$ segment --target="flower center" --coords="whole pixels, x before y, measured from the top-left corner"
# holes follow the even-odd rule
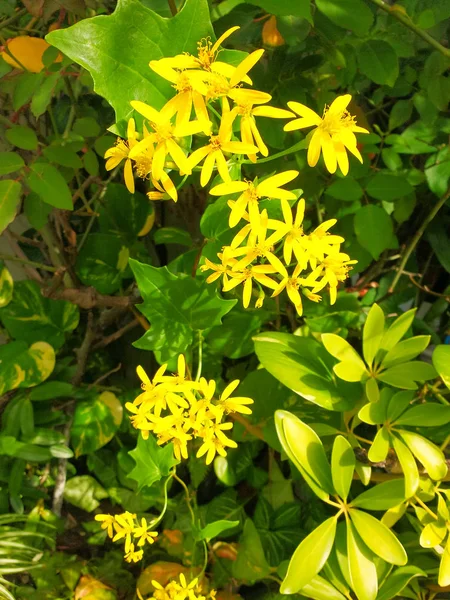
[[[339,113],[330,113],[328,108],[325,108],[322,122],[318,127],[332,135],[337,133],[344,129],[356,124],[355,121],[355,117],[351,115],[346,111]]]

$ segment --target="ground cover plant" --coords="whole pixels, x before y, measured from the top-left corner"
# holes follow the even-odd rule
[[[320,600],[440,600],[450,595],[450,249],[450,76],[450,8],[446,0],[277,0],[118,0],[0,0],[0,596],[9,600],[143,600],[277,600],[286,597]]]

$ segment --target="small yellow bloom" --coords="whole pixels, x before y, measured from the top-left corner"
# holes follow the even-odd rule
[[[102,523],[101,527],[102,529],[106,529],[108,537],[113,538],[114,534],[114,528],[113,530],[114,520],[114,516],[107,514],[99,514],[95,515],[95,520],[98,521]]]
[[[356,132],[363,133],[370,133],[365,129],[356,125],[355,117],[351,116],[347,109],[352,95],[346,94],[335,99],[330,106],[325,108],[322,117],[304,105],[297,102],[288,102],[289,108],[301,117],[285,124],[284,131],[291,131],[312,126],[316,127],[309,143],[307,159],[310,166],[315,167],[322,151],[327,170],[331,173],[335,172],[338,166],[343,174],[347,175],[349,168],[347,150],[351,153],[362,163],[362,157],[357,147]]]
[[[298,263],[291,276],[286,275],[276,288],[272,295],[274,297],[280,294],[285,288],[289,298],[294,305],[299,316],[302,316],[303,310],[301,296],[298,288],[304,284],[305,280],[299,277],[303,267]]]
[[[298,262],[302,264],[304,269],[306,267],[307,259],[304,247],[301,241],[304,237],[303,227],[302,226],[305,209],[305,199],[300,199],[297,207],[295,219],[293,217],[292,210],[289,204],[285,199],[281,201],[284,220],[286,227],[286,231],[283,249],[283,257],[287,266],[290,264],[293,252]]]
[[[135,550],[135,546],[132,542],[129,546],[128,550],[126,550],[125,559],[128,562],[139,562],[143,557],[143,549]]]
[[[245,405],[253,404],[254,401],[250,398],[246,397],[230,397],[231,395],[238,386],[240,382],[239,380],[235,380],[226,386],[219,399],[220,405],[227,413],[234,412],[238,412],[244,414],[250,414],[253,412]]]
[[[344,281],[348,276],[348,272],[357,261],[352,259],[345,253],[336,252],[327,256],[323,261],[311,274],[304,283],[305,286],[312,287],[312,293],[314,294],[322,289],[328,284],[330,296],[330,304],[333,305],[336,300],[338,283]],[[320,281],[317,280],[321,277]]]
[[[216,453],[223,457],[227,456],[226,447],[236,448],[237,446],[236,442],[228,438],[223,432],[224,430],[228,430],[232,428],[234,424],[227,422],[220,424],[214,424],[206,430],[203,436],[204,442],[199,449],[196,455],[198,458],[206,454],[206,464],[209,465],[213,460],[216,454]]]
[[[323,261],[325,256],[328,254],[335,254],[339,249],[340,244],[345,241],[343,237],[329,233],[328,230],[337,223],[337,219],[330,219],[323,222],[311,233],[307,236],[300,238],[300,242],[304,248],[312,269],[316,269],[317,261]]]
[[[134,528],[133,532],[134,538],[140,538],[137,544],[139,548],[147,543],[152,544],[155,542],[155,538],[158,536],[158,532],[154,531],[149,531],[149,526],[145,518],[141,518],[140,525]]]
[[[243,292],[243,305],[245,309],[249,306],[253,287],[253,279],[258,283],[272,289],[276,289],[278,283],[267,275],[277,273],[277,269],[270,264],[266,264],[264,265],[255,265],[247,267],[241,273],[233,272],[230,273],[230,278],[223,286],[223,291],[226,292],[236,287],[242,283],[244,287]]]
[[[130,152],[138,142],[134,119],[130,118],[128,122],[127,131],[127,142],[120,138],[117,139],[116,145],[108,149],[105,153],[104,158],[108,159],[105,164],[105,167],[108,171],[113,169],[121,163],[125,158],[124,177],[126,186],[129,191],[133,194],[135,190],[134,178],[133,177],[132,163],[129,156]]]

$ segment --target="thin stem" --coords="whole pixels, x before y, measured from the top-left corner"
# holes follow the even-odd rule
[[[152,521],[150,526],[153,527],[157,526],[160,523],[164,516],[168,506],[168,489],[167,491],[169,481],[174,477],[176,476],[175,474],[175,470],[171,472],[171,473],[167,478],[164,483],[163,491],[164,493],[164,503],[163,508],[159,516],[153,521]]]
[[[174,0],[168,0],[168,3],[172,16],[174,16],[178,13],[177,8]]]
[[[427,227],[445,203],[450,196],[450,187],[446,193],[442,196],[423,221],[410,242],[404,253],[400,264],[389,291],[391,293],[393,292],[398,282],[411,255],[425,231]]]
[[[27,9],[24,8],[17,12],[13,15],[7,19],[6,19],[0,23],[0,29],[7,27],[11,24],[18,20],[20,17],[27,13]]]
[[[198,329],[198,360],[197,371],[195,380],[197,383],[200,379],[202,371],[202,360],[203,340],[202,331]]]
[[[191,516],[191,519],[194,526],[196,522],[195,514],[192,508],[190,497],[189,490],[184,481],[176,475],[175,471],[173,474],[174,479],[178,481],[183,488],[185,492],[187,505]]]
[[[308,147],[308,143],[304,139],[303,141],[298,142],[292,146],[282,151],[265,158],[259,159],[255,162],[248,160],[243,160],[239,162],[242,164],[250,164],[254,165],[269,162],[276,159],[295,152],[299,150],[305,149]]]
[[[438,520],[438,516],[432,511],[431,510],[416,494],[413,499],[435,520]]]
[[[204,551],[204,560],[203,564],[202,569],[198,576],[197,576],[200,581],[205,572],[208,564],[208,559],[209,555],[208,548],[206,541],[207,540],[202,540],[202,543]]]
[[[382,0],[368,0],[383,10],[396,19],[428,43],[448,58],[450,58],[450,49],[443,46],[435,39],[426,32],[414,24],[410,17],[399,10],[397,6],[392,6],[387,4]]]
[[[0,254],[0,260],[3,260],[17,262],[31,266],[32,266],[38,269],[44,270],[50,272],[56,272],[58,269],[55,267],[53,267],[36,262],[11,255],[4,254]]]

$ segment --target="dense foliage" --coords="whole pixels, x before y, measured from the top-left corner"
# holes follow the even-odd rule
[[[450,145],[450,7],[447,0],[252,0],[48,0],[0,0],[0,413],[0,596],[12,600],[94,600],[145,599],[278,600],[286,595],[317,600],[444,600],[450,592],[450,283]]]

